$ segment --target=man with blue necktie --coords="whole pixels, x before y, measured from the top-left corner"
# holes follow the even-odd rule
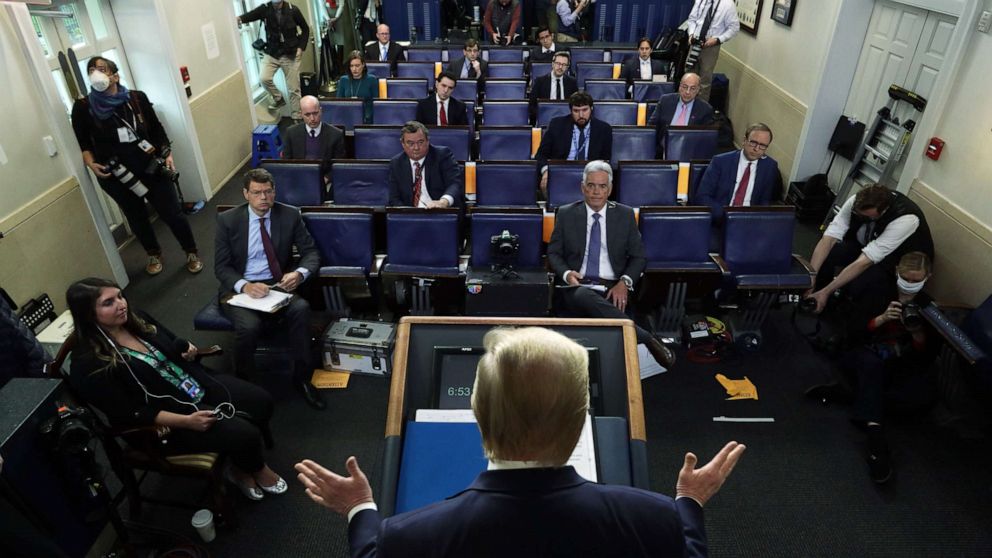
[[[395,73],[398,61],[405,61],[406,57],[402,45],[390,40],[391,34],[389,26],[385,24],[379,24],[376,29],[376,41],[365,47],[364,54],[366,62],[389,62],[391,73]]]
[[[612,153],[612,129],[609,124],[593,117],[594,101],[588,93],[580,90],[569,97],[570,114],[554,118],[550,122],[542,137],[540,146],[535,156],[540,174],[540,189],[543,195],[547,196],[548,160],[610,160]]]
[[[678,92],[664,95],[660,98],[648,121],[648,125],[656,127],[657,141],[657,155],[659,159],[664,159],[665,147],[665,140],[669,126],[701,126],[713,124],[713,109],[708,102],[698,97],[700,90],[700,79],[698,75],[690,72],[683,75],[680,83]]]

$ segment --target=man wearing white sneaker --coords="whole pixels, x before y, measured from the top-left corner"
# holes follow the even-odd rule
[[[238,25],[264,19],[266,34],[265,54],[261,67],[260,81],[274,101],[267,107],[274,112],[287,104],[282,92],[275,86],[273,78],[277,70],[281,69],[284,74],[290,99],[291,115],[295,122],[301,120],[300,102],[301,94],[299,68],[303,52],[308,44],[310,29],[299,8],[284,0],[271,0],[236,18]]]

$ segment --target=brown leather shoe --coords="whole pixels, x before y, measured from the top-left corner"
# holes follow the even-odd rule
[[[196,253],[188,253],[187,255],[186,270],[192,274],[196,274],[203,270],[203,263]]]
[[[655,338],[653,338],[645,344],[649,352],[659,364],[670,370],[674,365],[676,361],[676,357],[673,351]]]
[[[157,255],[150,255],[145,270],[147,274],[153,276],[158,274],[163,271],[163,265],[162,261],[161,256]]]

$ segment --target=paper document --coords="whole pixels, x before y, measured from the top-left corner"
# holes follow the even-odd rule
[[[640,373],[640,378],[643,379],[666,372],[668,370],[655,360],[644,344],[638,344],[637,348]]]
[[[583,288],[589,288],[595,291],[600,292],[606,292],[607,289],[605,285],[597,284],[582,284],[578,285],[556,285],[556,288],[562,289]]]
[[[227,302],[229,304],[262,312],[273,313],[285,306],[288,305],[294,295],[290,293],[287,293],[270,289],[267,295],[261,298],[252,298],[246,293],[240,293],[231,297]]]
[[[593,482],[597,482],[596,457],[591,418],[588,414],[578,441],[569,459],[566,464],[573,466],[578,474],[584,478]],[[474,412],[470,409],[454,409],[450,410],[434,409],[418,409],[415,414],[416,422],[469,423],[476,423]]]

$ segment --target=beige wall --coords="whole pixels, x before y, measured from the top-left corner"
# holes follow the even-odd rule
[[[238,51],[235,46],[237,39],[234,17],[229,17],[232,3],[228,0],[167,0],[165,12],[175,48],[175,57],[179,65],[187,67],[190,73],[193,96],[191,101],[225,80],[233,72],[241,68]],[[204,37],[204,27],[212,27],[217,43],[217,57],[210,59],[208,55]]]
[[[254,110],[245,94],[243,73],[238,69],[224,80],[191,101],[190,106],[210,184],[214,193],[244,164],[251,152],[251,135],[252,131],[251,110]]]

